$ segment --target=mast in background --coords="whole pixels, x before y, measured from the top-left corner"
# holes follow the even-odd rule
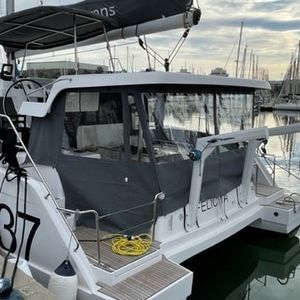
[[[236,71],[235,75],[236,79],[238,76],[238,72],[239,62],[240,52],[241,44],[243,29],[244,23],[242,20],[241,26],[239,40],[238,50],[237,54],[236,67]]]
[[[13,13],[15,10],[15,1],[13,0],[6,0],[6,13],[7,15]]]

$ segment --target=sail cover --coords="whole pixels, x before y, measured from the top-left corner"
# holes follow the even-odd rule
[[[47,49],[59,46],[62,46],[74,43],[74,29],[76,24],[76,33],[77,41],[85,40],[103,33],[103,24],[107,31],[118,26],[115,21],[105,16],[87,11],[69,7],[59,6],[41,6],[25,10],[0,18],[0,44],[6,48],[13,50],[20,49]]]
[[[120,28],[132,25],[144,23],[150,21],[183,13],[187,11],[191,8],[193,1],[191,0],[88,0],[68,6],[93,12],[101,15],[115,19],[118,23]]]

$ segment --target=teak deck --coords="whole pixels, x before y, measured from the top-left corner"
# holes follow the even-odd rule
[[[175,264],[171,262],[164,258],[163,260],[113,286],[104,285],[103,283],[98,285],[102,287],[98,291],[112,297],[115,297],[119,300],[136,300],[147,299],[159,292],[181,278],[188,274],[188,271],[182,267]]]
[[[141,271],[112,286],[98,282],[99,292],[118,300],[138,300],[147,299],[163,290],[175,282],[189,274],[189,271],[178,264],[174,263],[163,257],[161,261],[157,262]],[[154,252],[159,250],[159,242],[154,242],[148,252],[143,255],[135,257],[133,256],[123,256],[113,253],[110,246],[110,240],[100,242],[100,251],[101,263],[100,267],[112,272]],[[80,244],[91,262],[97,264],[97,249],[95,239],[96,238],[94,229],[82,227],[78,227],[75,232]]]
[[[156,251],[159,249],[159,242],[153,242],[151,247],[148,252],[142,255],[138,256],[124,256],[116,254],[112,252],[110,244],[110,240],[100,241],[100,259],[102,266],[105,266],[111,271],[119,269],[135,261]],[[80,244],[92,263],[97,263],[98,258],[97,253],[97,245],[95,241],[96,237],[95,229],[84,227],[78,227],[75,232]],[[102,232],[101,237],[107,235]]]

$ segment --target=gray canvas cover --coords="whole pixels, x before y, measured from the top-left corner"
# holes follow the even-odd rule
[[[209,156],[205,162],[203,175],[203,179],[201,192],[200,201],[203,201],[207,199],[217,198],[225,195],[232,190],[238,187],[241,183],[243,171],[245,156],[245,148],[240,148],[238,149],[232,149],[229,151],[222,152],[216,151]]]
[[[76,24],[77,36],[77,40],[80,41],[96,36],[103,33],[103,22],[107,30],[109,30],[117,26],[114,20],[108,18],[91,12],[74,8],[60,6],[39,6],[11,14],[0,18],[0,44],[6,48],[15,49],[46,49],[54,47],[62,46],[74,43],[74,24]]]
[[[84,210],[91,209],[96,209],[100,215],[108,214],[142,205],[151,203],[158,192],[163,191],[166,195],[165,201],[158,201],[157,216],[165,215],[183,207],[188,203],[193,162],[189,160],[180,160],[172,162],[152,164],[133,161],[128,158],[121,160],[114,160],[94,159],[63,154],[61,148],[64,123],[64,112],[65,102],[63,96],[59,96],[54,103],[50,114],[43,118],[33,118],[29,150],[36,163],[57,167],[65,192],[67,208]],[[216,151],[206,159],[204,167],[204,178],[200,201],[225,195],[230,191],[240,185],[242,176],[245,153],[245,148],[238,148],[223,152]],[[127,228],[133,228],[133,233],[146,231],[151,225],[151,221],[153,217],[153,205],[149,205],[142,208],[110,217],[105,219],[105,226],[117,230],[123,230]],[[92,225],[93,217],[82,220],[86,225]],[[143,226],[136,226],[143,223]]]
[[[77,42],[82,41],[103,34],[103,29],[102,22],[104,23],[106,31],[146,22],[152,20],[158,19],[186,12],[191,6],[192,0],[154,0],[150,1],[144,0],[87,0],[76,4],[67,6],[40,6],[17,12],[0,18],[0,44],[5,47],[9,51],[20,49],[48,49],[56,47],[68,45],[74,43],[74,24],[76,24],[77,36]]]

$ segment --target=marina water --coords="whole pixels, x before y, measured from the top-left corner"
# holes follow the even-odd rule
[[[252,300],[281,299],[296,300],[300,299],[300,233],[295,233],[292,237],[248,228],[222,243],[217,245],[185,262],[184,265],[194,272],[194,281],[191,299],[217,300],[254,299]],[[277,184],[292,192],[300,193],[300,133],[270,138],[266,146],[268,156],[267,162],[270,166],[270,172],[275,167],[275,176]],[[273,112],[262,112],[255,118],[255,127],[262,126],[274,127],[287,125],[300,122],[300,112]]]

